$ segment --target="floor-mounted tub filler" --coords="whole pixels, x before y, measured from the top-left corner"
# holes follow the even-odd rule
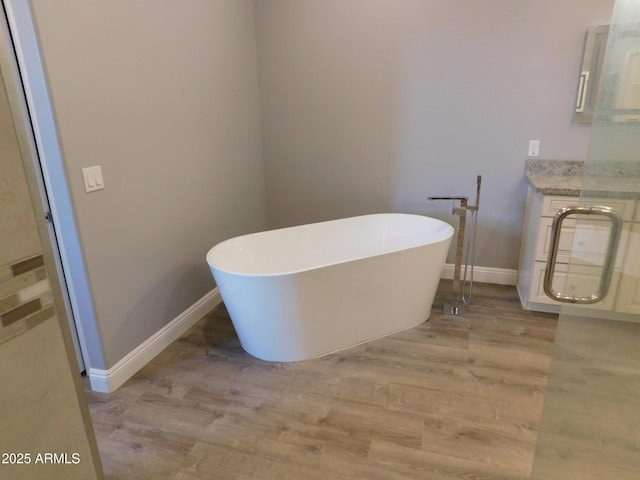
[[[270,361],[295,361],[313,358],[417,326],[428,318],[454,230],[449,224],[433,218],[408,214],[374,214],[310,224],[256,233],[229,239],[213,247],[207,254],[208,262],[243,348],[253,356]]]
[[[452,210],[452,214],[459,216],[458,232],[455,252],[456,250],[453,279],[451,303],[445,303],[443,307],[443,313],[458,316],[464,316],[465,307],[470,304],[473,290],[475,261],[477,221],[477,214],[479,209],[481,184],[481,175],[478,174],[476,184],[476,203],[473,207],[468,205],[468,197],[462,196],[441,196],[437,197],[431,196],[427,198],[430,200],[450,200],[454,202],[461,202],[459,207],[454,206]],[[464,274],[461,278],[462,255],[465,248],[466,230],[465,230],[467,211],[471,216],[471,235],[466,248]],[[468,283],[467,282],[467,269],[471,270]],[[468,285],[468,294],[464,293]]]

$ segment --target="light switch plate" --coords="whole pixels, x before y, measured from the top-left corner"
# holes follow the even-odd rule
[[[101,166],[94,166],[92,167],[82,168],[83,179],[84,179],[85,192],[90,192],[104,188],[104,182],[102,173]]]
[[[530,157],[536,157],[539,155],[540,141],[541,140],[530,140],[529,142],[528,155]]]

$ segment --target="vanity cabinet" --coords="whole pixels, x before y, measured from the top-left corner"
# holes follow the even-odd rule
[[[618,297],[616,305],[616,310],[623,313],[640,315],[640,248],[632,248],[630,244],[627,249],[624,266],[621,273],[621,277],[618,292]],[[636,218],[631,228],[630,232],[631,238],[636,240],[640,238],[640,225],[635,222],[640,222],[640,218]],[[637,209],[636,217],[640,217],[640,209]]]
[[[580,204],[578,196],[558,195],[548,195],[537,192],[533,186],[529,186],[524,226],[517,289],[524,309],[559,313],[561,303],[551,299],[545,294],[543,286],[553,218],[559,210],[567,206]],[[603,216],[577,222],[570,217],[563,222],[555,273],[553,279],[553,288],[557,291],[583,296],[597,291],[612,223]],[[600,202],[614,209],[623,218],[623,229],[618,248],[610,291],[603,301],[590,305],[571,306],[578,312],[603,314],[603,311],[623,313],[640,313],[640,284],[627,274],[632,273],[637,277],[640,267],[640,252],[627,248],[630,236],[640,234],[640,228],[631,227],[634,217],[640,221],[640,212],[636,213],[636,200],[632,198],[607,199]],[[589,202],[598,205],[597,198]]]

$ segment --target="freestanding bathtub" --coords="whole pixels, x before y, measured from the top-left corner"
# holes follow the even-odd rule
[[[374,214],[298,226],[246,235],[227,240],[213,247],[206,258],[243,348],[253,356],[269,361],[295,361],[313,358],[419,325],[428,318],[454,229],[443,221],[418,215],[406,214]]]

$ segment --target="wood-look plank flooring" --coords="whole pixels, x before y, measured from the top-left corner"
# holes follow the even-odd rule
[[[223,304],[216,308],[112,395],[87,392],[106,479],[160,479],[183,480],[222,479],[297,480],[333,479],[412,480],[516,480],[530,477],[558,316],[521,310],[514,287],[476,284],[473,302],[463,318],[443,315],[440,311],[452,284],[443,280],[429,321],[413,329],[317,359],[292,363],[269,363],[254,358],[242,350]]]

